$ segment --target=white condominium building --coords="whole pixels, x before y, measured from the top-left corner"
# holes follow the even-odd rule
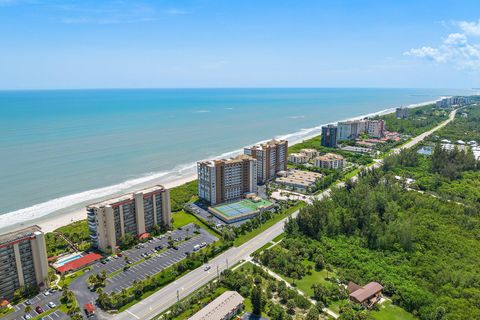
[[[220,203],[240,198],[245,194],[257,192],[257,160],[247,155],[240,155],[231,159],[216,160],[197,162],[198,182],[198,194],[200,198],[212,205],[220,204]]]
[[[358,138],[359,136],[367,131],[368,120],[355,120],[351,121],[338,122],[338,126],[337,137],[337,141],[349,140]]]
[[[48,273],[48,264],[45,237],[38,226],[32,226],[27,228],[12,232],[0,235],[0,298],[11,299],[17,289],[24,287],[34,287],[43,289],[49,286]]]
[[[244,149],[244,154],[255,158],[258,162],[258,170],[257,175],[258,179],[258,183],[264,183],[276,177],[276,172],[288,170],[287,169],[288,141],[284,140],[270,140],[268,142],[250,147]]]
[[[335,154],[331,153],[327,153],[327,154],[320,156],[315,159],[315,166],[320,168],[329,169],[336,169],[343,168],[345,164],[345,158],[340,155]]]
[[[115,252],[121,238],[127,234],[137,237],[145,233],[150,232],[155,225],[160,225],[171,226],[171,214],[169,190],[160,185],[155,186],[124,195],[87,206],[87,220],[89,228],[90,236],[93,246],[104,252]]]

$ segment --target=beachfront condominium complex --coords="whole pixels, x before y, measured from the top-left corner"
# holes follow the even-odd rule
[[[385,133],[385,121],[383,120],[368,120],[367,125],[367,130],[369,137],[378,138],[384,137]]]
[[[409,110],[407,107],[398,107],[400,108],[396,108],[396,118],[401,119],[406,119],[408,118]]]
[[[114,252],[120,243],[121,239],[127,234],[137,237],[145,233],[150,232],[155,225],[171,226],[171,215],[169,190],[160,185],[151,187],[94,204],[87,206],[87,218],[90,235],[93,246],[104,252]]]
[[[337,126],[338,127],[337,134],[337,141],[352,140],[357,139],[361,134],[367,133],[371,137],[376,138],[380,138],[384,136],[385,132],[385,120],[353,120],[351,121],[347,121],[339,122]]]
[[[333,125],[329,125],[327,126],[323,126],[322,128],[321,143],[322,146],[333,148],[337,147],[337,134],[338,130],[337,126]]]
[[[219,160],[203,161],[197,163],[198,179],[198,194],[201,199],[212,205],[241,198],[245,194],[257,192],[257,160],[247,155],[240,155],[234,158],[226,160],[225,159]]]
[[[42,289],[49,286],[48,275],[48,266],[45,239],[44,235],[38,226],[31,226],[31,227],[1,235],[0,236],[0,298],[11,299],[18,288],[37,288]]]
[[[256,159],[258,163],[257,177],[258,183],[264,183],[276,177],[277,172],[287,170],[288,141],[284,140],[277,140],[273,139],[265,143],[245,148],[243,153]]]
[[[368,120],[355,120],[351,121],[338,122],[338,126],[337,137],[337,141],[352,140],[357,138],[363,133],[367,132],[367,124]]]

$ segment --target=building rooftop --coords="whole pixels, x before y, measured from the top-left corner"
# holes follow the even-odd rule
[[[202,161],[199,161],[198,164],[204,164],[202,165],[212,166],[212,167],[219,163],[231,164],[233,163],[240,162],[246,160],[255,160],[254,158],[248,155],[242,154],[240,154],[232,158],[226,159],[218,159]]]
[[[249,147],[248,147],[245,149],[260,150],[266,147],[271,146],[269,147],[275,146],[286,143],[288,141],[284,140],[280,140],[272,139],[272,140]]]
[[[69,262],[57,267],[56,270],[62,274],[69,271],[76,270],[93,262],[102,259],[102,255],[95,253],[90,253],[81,257],[70,262]]]
[[[332,153],[327,153],[327,154],[319,156],[316,159],[323,161],[343,160],[344,160],[344,157],[340,155]]]
[[[26,228],[15,231],[0,235],[0,246],[19,241],[20,240],[28,238],[32,238],[34,237],[36,232],[41,232],[41,228],[39,226],[35,225]]]
[[[188,319],[191,320],[221,320],[228,314],[237,307],[244,302],[244,298],[240,294],[235,291],[226,291],[194,315]]]
[[[300,185],[306,187],[310,187],[315,183],[317,179],[321,178],[323,175],[319,173],[309,171],[297,170],[291,170],[287,172],[286,176],[278,177],[275,182],[282,183]]]
[[[371,282],[366,285],[350,293],[350,297],[354,299],[360,303],[362,303],[382,290],[383,290],[383,286],[376,282]]]
[[[88,205],[87,207],[104,207],[109,205],[113,205],[121,202],[134,199],[134,194],[137,193],[141,193],[146,194],[161,190],[165,190],[164,186],[160,185],[157,185],[149,187],[139,190],[112,198],[107,199],[99,202]]]

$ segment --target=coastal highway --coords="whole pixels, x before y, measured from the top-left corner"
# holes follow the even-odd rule
[[[209,282],[217,276],[217,267],[220,272],[230,267],[241,261],[246,259],[255,251],[274,239],[283,232],[283,227],[287,218],[282,220],[244,244],[238,247],[234,247],[226,251],[207,263],[212,267],[209,271],[205,271],[203,266],[194,270],[170,284],[138,303],[121,313],[116,315],[108,315],[108,319],[126,320],[139,319],[151,319],[162,312],[166,310],[176,302],[178,298],[182,299]],[[401,149],[410,148],[414,146],[436,131],[443,127],[455,118],[456,110],[453,110],[450,114],[448,119],[434,128],[414,138],[400,147],[392,151],[398,153]],[[320,199],[329,195],[330,190],[328,189],[315,198]],[[371,167],[376,168],[381,166],[382,162],[378,161]],[[297,211],[291,215],[295,216],[299,213]],[[104,318],[103,314],[99,314],[99,318]]]

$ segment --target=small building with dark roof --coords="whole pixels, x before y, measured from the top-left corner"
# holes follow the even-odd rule
[[[351,301],[355,302],[360,304],[366,308],[370,309],[375,304],[379,301],[382,294],[383,286],[376,282],[371,282],[362,287],[352,282],[350,282],[347,287],[350,293],[349,297]]]

